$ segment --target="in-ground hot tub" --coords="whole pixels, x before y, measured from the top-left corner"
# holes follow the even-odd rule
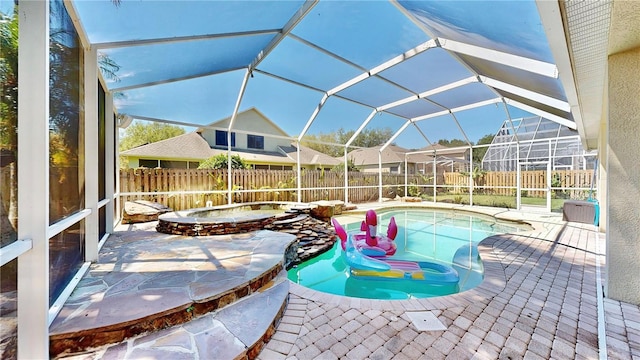
[[[308,213],[311,207],[309,204],[290,202],[264,202],[260,203],[247,203],[192,209],[167,213],[159,216],[156,230],[161,233],[191,236],[203,236],[242,233],[264,229],[265,226],[277,220],[282,220],[295,217],[302,213]]]

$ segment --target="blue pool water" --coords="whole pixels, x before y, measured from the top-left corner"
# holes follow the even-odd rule
[[[396,210],[378,213],[378,234],[386,234],[389,219],[394,216],[399,229],[396,238],[397,251],[392,259],[415,261],[435,261],[450,265],[459,272],[460,280],[457,284],[447,285],[437,285],[411,280],[363,279],[350,276],[347,266],[343,259],[339,240],[335,243],[332,249],[289,270],[288,277],[291,281],[318,291],[339,295],[362,298],[381,299],[398,299],[421,298],[446,295],[470,289],[476,286],[482,281],[483,275],[482,263],[478,255],[477,244],[482,240],[492,235],[504,233],[513,233],[527,230],[528,226],[512,223],[498,222],[490,217],[457,212],[436,210]],[[342,224],[348,232],[360,230],[360,222],[349,224]]]

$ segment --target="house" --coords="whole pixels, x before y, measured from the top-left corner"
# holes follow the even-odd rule
[[[436,143],[416,150],[407,155],[407,160],[408,164],[413,164],[415,170],[409,170],[409,173],[429,174],[433,172],[434,162],[438,172],[454,172],[467,171],[469,160],[469,149],[457,147],[458,148],[450,148],[440,144]]]
[[[379,157],[381,146],[374,146],[376,147],[354,149],[346,155],[361,172],[378,172],[379,170],[380,157]],[[394,173],[398,174],[403,173],[404,165],[404,154],[410,150],[394,145],[389,145],[381,153],[381,160],[382,166],[381,171],[385,173]]]
[[[221,154],[227,154],[228,142],[228,131],[230,116],[193,132],[156,142],[140,146],[120,153],[126,160],[128,167],[171,168],[197,168],[201,162],[213,156]],[[238,155],[254,169],[291,170],[297,166],[298,151],[290,136],[254,107],[237,114],[234,124],[234,130],[231,134],[231,155]],[[302,168],[313,170],[320,169],[328,170],[343,162],[332,157],[307,147],[300,146],[300,160]]]
[[[448,148],[439,144],[435,144],[416,150],[411,150],[395,145],[390,145],[382,151],[382,172],[399,174],[404,173],[405,159],[406,157],[407,174],[418,174],[433,173],[432,168],[435,154],[437,166],[445,171],[464,171],[466,164],[468,164],[468,150],[457,148]],[[347,156],[362,172],[378,172],[379,168],[379,154],[381,146],[357,149],[348,153]]]

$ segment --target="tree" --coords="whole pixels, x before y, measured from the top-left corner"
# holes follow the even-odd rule
[[[228,169],[228,158],[227,154],[220,154],[213,156],[204,161],[199,165],[198,169]],[[248,169],[249,165],[238,155],[231,155],[231,169]]]
[[[354,130],[345,131],[342,127],[337,130],[327,133],[320,133],[313,135],[306,135],[302,144],[308,147],[334,157],[344,156],[344,148],[333,144],[346,144],[356,131]],[[382,128],[380,129],[364,129],[354,140],[351,145],[357,147],[373,147],[385,144],[395,133],[389,128]]]
[[[473,161],[478,164],[481,162],[488,149],[488,147],[484,147],[480,148],[474,148],[473,151]],[[479,145],[491,144],[493,140],[494,136],[494,134],[487,134],[479,139],[476,144]]]
[[[350,172],[359,172],[360,170],[354,163],[352,159],[348,157],[347,162],[347,170]],[[342,173],[344,172],[344,162],[341,162],[341,163],[332,167],[331,171]]]
[[[10,17],[1,13],[0,14],[0,89],[2,93],[0,97],[0,148],[15,152],[17,145],[17,130],[18,86],[18,25],[17,6],[14,6],[14,15]]]
[[[446,147],[459,147],[466,146],[470,145],[464,140],[458,139],[447,140],[449,139],[442,139],[438,140],[438,144],[439,144]]]
[[[143,145],[174,137],[185,133],[184,128],[178,126],[154,122],[149,123],[135,122],[128,127],[127,127],[123,136],[120,142],[120,151],[124,151]]]

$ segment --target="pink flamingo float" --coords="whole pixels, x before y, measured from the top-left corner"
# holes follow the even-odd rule
[[[343,256],[352,276],[363,278],[380,279],[402,279],[422,281],[432,284],[448,285],[457,284],[459,280],[458,272],[450,266],[432,261],[423,261],[419,262],[398,260],[388,257],[394,255],[397,248],[394,242],[398,229],[393,216],[390,220],[386,237],[377,235],[377,216],[374,210],[368,210],[364,220],[361,225],[361,232],[348,234],[336,219],[332,220],[336,233],[341,240]]]
[[[377,235],[377,213],[373,210],[368,210],[365,216],[365,220],[361,224],[361,233],[353,234],[353,238],[354,246],[358,248],[364,255],[375,257],[390,256],[395,254],[397,247],[394,241],[397,235],[398,229],[394,217],[391,217],[386,236],[382,235]],[[343,227],[334,218],[332,222],[338,236],[341,240],[342,249],[346,251],[347,234]]]

